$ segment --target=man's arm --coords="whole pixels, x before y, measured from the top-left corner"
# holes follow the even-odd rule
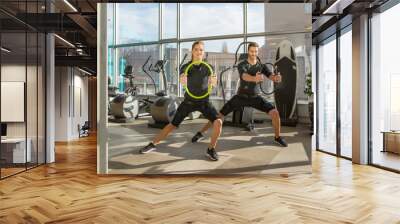
[[[281,82],[282,78],[282,77],[279,72],[277,73],[270,73],[272,74],[268,77],[271,81],[276,82]]]
[[[271,72],[265,64],[263,64],[263,66],[262,73],[269,79],[274,82],[280,82],[281,80],[281,76],[279,72],[277,73]]]
[[[250,75],[247,73],[243,73],[242,75],[242,79],[248,82],[253,82],[257,83],[262,81],[263,77],[259,73],[255,76]]]
[[[271,79],[272,76],[275,75],[274,73],[270,71],[266,64],[262,64],[262,69],[261,73],[263,73],[267,78]]]

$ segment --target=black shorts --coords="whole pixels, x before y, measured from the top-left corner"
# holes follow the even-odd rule
[[[236,95],[235,95],[224,105],[220,112],[225,116],[230,113],[234,110],[239,109],[243,107],[251,107],[256,109],[267,113],[273,109],[275,109],[275,106],[271,103],[269,102],[261,96],[258,95],[256,96]]]
[[[206,118],[210,121],[213,122],[218,119],[218,113],[214,106],[207,100],[208,101],[198,101],[198,102],[187,100],[185,99],[179,106],[175,115],[171,123],[173,126],[178,127],[183,120],[192,112],[197,111],[201,112],[205,118]]]

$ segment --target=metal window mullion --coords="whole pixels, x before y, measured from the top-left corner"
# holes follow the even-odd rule
[[[158,19],[159,25],[159,40],[163,39],[162,38],[163,28],[163,22],[162,24],[163,20],[162,18],[163,10],[163,3],[158,3],[159,5]]]
[[[316,119],[315,122],[315,126],[316,134],[315,132],[316,138],[316,148],[318,151],[319,147],[319,46],[317,43],[316,48],[316,74],[315,78],[316,84],[316,102],[314,106],[316,107],[316,114],[314,115]]]
[[[245,37],[243,33],[241,34],[220,35],[212,36],[207,36],[199,37],[187,38],[181,39],[180,37],[156,41],[140,42],[136,43],[124,44],[117,44],[113,46],[109,46],[112,48],[118,48],[129,47],[138,46],[149,45],[169,43],[182,42],[192,42],[200,39],[204,41],[213,40],[230,39],[241,38]],[[289,34],[303,34],[308,33],[310,32],[300,31],[291,31],[287,32],[267,32],[251,33],[247,33],[246,36],[249,37],[254,37],[273,36]]]
[[[117,28],[117,3],[112,3],[113,5],[113,44],[116,45],[117,43],[117,41],[116,41],[118,37]]]
[[[26,23],[25,30],[25,79],[24,98],[24,111],[25,131],[25,170],[27,170],[27,146],[28,148],[27,139],[27,131],[28,133],[27,125],[28,121],[27,123],[27,93],[28,69],[28,26]],[[25,21],[27,21],[27,1],[25,1]]]
[[[177,62],[178,66],[177,70],[178,76],[180,75],[179,72],[180,68],[179,67],[179,63],[180,63],[182,59],[181,58],[181,54],[180,29],[180,13],[181,3],[177,3],[177,21],[176,19],[177,31],[176,35],[177,43]],[[181,93],[182,88],[179,77],[177,81],[178,83],[178,89],[177,93],[178,97],[181,97],[182,95],[182,91]]]
[[[180,69],[181,53],[181,49],[180,44],[181,43],[177,42],[177,56],[176,61],[177,59],[176,73],[178,77],[177,80],[177,93],[176,93],[178,97],[182,96],[181,91],[180,74]]]
[[[336,98],[336,148],[336,152],[337,156],[341,157],[341,109],[340,105],[341,101],[341,91],[340,87],[341,81],[341,73],[340,52],[340,39],[341,33],[339,29],[338,29],[336,33]]]
[[[372,48],[372,13],[370,10],[368,13],[368,19],[367,42],[368,46],[367,61],[367,67],[368,65],[367,73],[368,93],[367,97],[368,111],[367,117],[368,121],[367,128],[368,137],[367,138],[368,143],[367,147],[368,149],[367,164],[373,164],[373,158],[372,137],[372,86],[372,65],[371,61],[372,53],[373,49]]]
[[[116,3],[112,3],[113,5],[112,9],[113,11],[113,16],[112,14],[113,20],[113,44],[116,45],[117,34],[116,31],[116,7],[117,9],[116,5],[117,7]]]
[[[246,43],[247,39],[247,19],[248,3],[243,3],[243,26],[244,40]]]
[[[44,141],[44,160],[43,164],[47,163],[47,144],[48,146],[47,139],[47,123],[48,125],[47,118],[47,93],[48,93],[47,86],[48,88],[47,79],[48,70],[47,65],[47,51],[48,35],[49,35],[46,31],[44,34],[44,57],[41,58],[44,58],[44,74],[43,73],[43,68],[42,71],[42,83],[44,80],[44,137],[43,135]],[[48,13],[48,3],[46,0],[45,7],[45,13]],[[61,88],[59,91],[61,92]],[[44,75],[44,79],[43,76],[43,74]],[[43,105],[42,108],[43,110]]]
[[[311,33],[309,31],[299,30],[289,30],[291,31],[287,31],[283,32],[283,31],[262,32],[247,33],[247,36],[251,37],[262,36],[276,36],[292,34],[307,34]]]
[[[40,165],[39,164],[39,140],[39,108],[38,110],[39,106],[39,83],[38,81],[39,73],[38,69],[39,65],[39,34],[40,33],[36,32],[36,55],[37,59],[36,64],[36,166]],[[38,2],[37,0],[36,2],[36,9],[37,13],[39,13]]]
[[[163,59],[164,50],[163,47],[163,43],[161,42],[162,36],[162,30],[163,32],[162,25],[162,7],[163,7],[162,3],[157,3],[159,4],[158,11],[158,24],[159,22],[158,31],[158,42],[157,44],[159,48],[158,50],[159,54],[159,59]],[[158,74],[159,78],[159,86],[166,86],[168,89],[167,83],[164,84],[164,80],[161,73]],[[165,89],[163,90],[167,92],[167,89]]]
[[[119,65],[117,49],[115,48],[113,53],[114,55],[114,79],[115,83],[113,83],[119,87],[119,78],[120,78],[118,73],[119,69],[118,70]],[[114,4],[113,9],[113,14],[114,22],[113,20],[114,25],[113,26],[114,34],[114,38],[113,42],[114,46],[118,45],[117,44],[118,35],[117,30],[117,6],[118,4],[116,3],[112,3]]]
[[[163,60],[163,56],[164,52],[163,45],[161,44],[157,46],[159,46],[158,53],[159,51],[159,60]],[[158,75],[159,77],[159,90],[161,86],[164,86],[164,82],[163,75],[161,71]],[[167,91],[167,89],[164,89],[164,91]],[[168,88],[168,87],[166,84],[165,86]],[[164,81],[166,82],[168,81],[166,80]]]
[[[116,43],[117,36],[116,29],[116,12],[117,4],[115,3],[110,3],[112,4],[112,8],[113,14],[112,16],[113,20],[113,29],[112,27],[113,33],[113,40],[112,42],[115,47]],[[116,48],[113,48],[112,56],[113,58],[113,69],[112,67],[113,73],[113,85],[117,85],[117,59]]]

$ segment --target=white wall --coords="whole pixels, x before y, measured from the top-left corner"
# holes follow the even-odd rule
[[[25,82],[7,82],[1,81],[1,109],[2,107],[1,114],[1,122],[24,122],[25,120],[24,116],[25,90]]]
[[[70,81],[69,73],[69,69],[66,67],[56,67],[55,70],[55,141],[67,141],[69,137],[68,136],[68,119],[69,115],[68,106],[69,94],[68,88]]]
[[[58,141],[68,141],[79,138],[78,128],[78,124],[83,125],[84,122],[88,120],[88,78],[83,76],[83,73],[76,69],[71,67],[56,67],[55,100],[55,140]]]
[[[25,68],[26,70],[25,64],[23,65],[14,64],[11,64],[7,65],[2,65],[1,68],[1,75],[2,81],[20,81],[25,82],[25,77],[26,73]],[[29,67],[28,65],[28,69],[29,71]]]
[[[78,124],[83,125],[85,121],[88,121],[88,79],[87,77],[83,77],[75,73],[74,78],[74,93],[72,94],[76,94],[73,97],[74,101],[75,102],[70,104],[73,105],[72,111],[72,115],[73,119],[71,121],[72,131],[72,135],[74,138],[79,137],[78,129],[77,128]]]
[[[30,147],[32,152],[32,161],[36,162],[36,157],[39,158],[39,164],[44,162],[45,145],[44,138],[45,133],[44,126],[45,128],[44,101],[44,81],[43,79],[44,75],[41,66],[36,66],[14,63],[12,64],[3,64],[1,67],[1,82],[24,82],[26,86],[26,105],[19,109],[22,114],[26,113],[26,120],[21,122],[7,122],[7,137],[12,138],[19,138],[27,136],[31,143]],[[2,107],[1,109],[3,113],[13,113],[12,108],[8,107]],[[7,97],[7,95],[2,95],[2,98]],[[25,90],[20,90],[23,94]],[[36,153],[40,153],[38,157]]]
[[[14,64],[11,64],[7,65],[2,65],[1,68],[1,81],[12,81],[25,82],[26,69],[25,64],[23,65]],[[23,122],[10,122],[8,123],[7,124],[7,136],[10,137],[25,137],[25,123]],[[6,110],[6,108],[1,108],[1,110]]]
[[[31,80],[30,75],[32,74],[36,74],[36,66],[28,66],[17,64],[6,64],[1,66],[1,81],[8,82],[26,82],[25,77],[26,79],[26,72],[28,72],[28,79],[29,86],[36,85],[36,80]],[[8,126],[7,129],[7,133],[8,137],[25,137],[25,127],[26,122],[7,122]],[[36,86],[31,88],[27,88],[27,106],[34,107],[36,108]],[[36,113],[30,113],[33,112],[29,109],[27,109],[28,114],[27,115],[28,122],[30,122],[28,125],[28,131],[32,128],[36,130],[36,123],[37,117]],[[7,110],[7,108],[1,108],[1,110]],[[30,132],[28,132],[28,137],[30,137]]]

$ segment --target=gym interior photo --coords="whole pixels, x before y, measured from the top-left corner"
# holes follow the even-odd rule
[[[303,3],[291,4],[289,9],[285,4],[248,3],[246,8],[243,4],[205,3],[191,3],[178,5],[174,3],[164,3],[160,12],[160,4],[119,3],[108,3],[107,8],[107,40],[108,44],[107,63],[108,86],[99,86],[99,91],[108,91],[107,107],[108,111],[106,124],[108,133],[108,169],[110,174],[182,174],[199,173],[218,174],[302,172],[310,172],[311,154],[311,125],[306,82],[307,76],[311,78],[311,5]],[[203,61],[210,65],[217,80],[217,85],[213,86],[207,98],[218,111],[234,97],[242,84],[239,78],[238,66],[242,61],[246,61],[249,43],[254,42],[258,44],[258,60],[272,72],[281,73],[282,81],[278,83],[267,78],[262,82],[258,83],[261,96],[277,108],[280,116],[281,134],[289,146],[285,148],[274,142],[274,128],[267,110],[260,110],[250,106],[236,108],[224,118],[222,131],[215,148],[219,155],[219,160],[211,163],[206,157],[206,152],[213,130],[204,131],[201,141],[194,142],[190,139],[209,121],[201,111],[192,111],[186,118],[153,152],[144,154],[139,151],[147,144],[170,122],[176,125],[173,120],[183,112],[177,110],[186,97],[186,92],[195,92],[180,82],[179,77],[185,64],[192,61],[192,46],[195,41],[202,41],[204,45]],[[293,17],[283,16],[289,10]],[[218,19],[220,23],[212,23]]]
[[[27,223],[250,223],[369,223],[400,224],[400,100],[400,69],[397,62],[400,49],[400,2],[396,0],[306,0],[229,1],[75,0],[0,0],[0,112],[1,133],[0,156],[0,224]]]

